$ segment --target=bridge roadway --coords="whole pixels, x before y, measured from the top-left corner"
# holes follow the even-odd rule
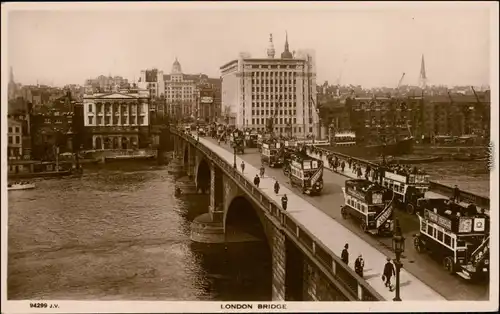
[[[345,202],[341,189],[348,177],[329,171],[324,171],[324,189],[322,195],[310,197],[301,193],[296,189],[291,190],[288,180],[283,174],[282,169],[266,168],[266,173],[260,184],[262,190],[267,191],[280,203],[281,194],[286,193],[289,199],[288,211],[303,224],[310,227],[310,231],[316,234],[328,246],[339,255],[345,243],[349,243],[350,260],[349,265],[353,268],[354,261],[361,252],[365,261],[365,280],[386,298],[391,299],[389,295],[395,292],[389,292],[382,283],[381,276],[386,256],[394,257],[392,250],[392,239],[375,237],[363,232],[358,225],[349,220],[342,219],[340,212],[340,206]],[[419,226],[417,217],[409,215],[403,212],[396,211],[406,240],[406,249],[403,255],[402,261],[404,265],[401,274],[401,291],[403,300],[434,300],[438,299],[457,300],[489,300],[489,285],[478,285],[467,282],[457,275],[450,275],[441,267],[441,263],[424,254],[417,253],[413,247],[413,235],[418,232]],[[242,159],[246,162],[245,174],[252,181],[260,166],[260,155],[257,149],[245,148],[245,154],[236,156],[239,171]],[[220,152],[233,163],[233,149],[223,143],[219,146],[216,140],[208,137],[200,137],[200,141],[218,153]],[[281,187],[279,197],[275,196],[273,190],[274,179],[275,177],[280,183]],[[349,173],[350,169],[346,168],[344,172]],[[334,219],[325,220],[328,216]],[[340,231],[345,228],[349,230]]]
[[[347,229],[333,219],[329,219],[325,213],[297,195],[297,191],[291,191],[283,183],[279,195],[273,192],[274,180],[268,177],[261,180],[259,189],[279,204],[282,194],[287,194],[289,200],[287,212],[296,219],[315,236],[322,241],[324,245],[339,255],[345,243],[349,241],[350,251],[350,260],[349,264],[352,268],[358,253],[362,253],[365,260],[365,267],[364,278],[375,290],[387,300],[394,298],[394,292],[385,287],[381,278],[386,256]],[[425,300],[444,301],[444,297],[429,287],[404,269],[401,272],[401,299],[408,301],[421,301]],[[258,168],[260,164],[260,157],[258,158],[259,163],[255,163],[255,156],[259,156],[255,153],[242,155],[237,157],[237,162],[240,172],[241,156],[246,164],[244,175],[249,181],[253,181],[253,179],[258,172]],[[200,142],[227,161],[233,164],[233,154],[227,146],[221,147],[214,141],[207,138],[200,138]],[[254,160],[244,159],[254,155]]]

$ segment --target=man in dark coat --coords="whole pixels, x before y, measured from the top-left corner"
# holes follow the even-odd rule
[[[387,261],[384,267],[383,277],[384,277],[385,281],[385,285],[387,288],[388,286],[391,292],[392,290],[391,281],[391,277],[396,274],[395,273],[394,265],[391,263],[391,259],[388,257],[387,256]]]
[[[349,255],[348,251],[349,245],[346,243],[343,250],[342,251],[341,256],[341,260],[346,264],[348,264],[349,259]]]
[[[288,199],[286,195],[287,194],[284,194],[281,199],[282,206],[283,210],[287,210],[287,205]]]
[[[259,187],[260,181],[259,175],[257,173],[254,179],[254,184],[257,186],[255,187]]]
[[[361,277],[363,277],[364,262],[361,253],[355,261],[355,272]]]

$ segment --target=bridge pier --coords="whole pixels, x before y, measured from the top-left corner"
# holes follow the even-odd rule
[[[223,211],[221,194],[222,186],[222,174],[218,172],[214,164],[210,162],[210,204],[208,209],[208,213],[203,214],[195,218],[191,225],[191,240],[195,242],[206,243],[223,243],[226,241],[225,236],[225,232],[223,222],[224,211]]]

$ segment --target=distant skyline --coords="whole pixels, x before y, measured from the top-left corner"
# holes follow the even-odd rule
[[[83,84],[86,79],[102,75],[123,76],[131,81],[138,80],[141,70],[157,68],[168,74],[176,57],[182,65],[183,72],[191,74],[203,73],[213,77],[220,77],[219,66],[238,58],[240,52],[249,52],[253,58],[265,57],[270,32],[272,33],[277,57],[283,52],[286,30],[291,50],[312,49],[316,52],[317,83],[321,84],[326,80],[331,84],[350,84],[366,87],[396,87],[402,73],[406,73],[402,85],[417,85],[420,69],[421,54],[424,54],[429,85],[490,85],[490,6],[479,3],[451,3],[428,4],[418,6],[400,3],[380,5],[371,2],[369,8],[347,3],[270,4],[194,3],[161,4],[156,10],[140,11],[140,4],[117,6],[121,11],[75,11],[76,6],[85,8],[87,4],[66,5],[68,10],[47,10],[47,6],[38,6],[45,10],[11,11],[8,16],[8,62],[13,68],[16,81],[26,85],[40,83],[57,85]],[[133,11],[123,9],[135,7]]]

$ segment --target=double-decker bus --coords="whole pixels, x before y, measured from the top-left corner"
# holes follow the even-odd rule
[[[418,199],[423,197],[429,189],[430,183],[430,176],[426,174],[417,174],[401,172],[397,173],[386,170],[382,181],[383,186],[395,192],[394,207],[396,208],[405,210],[410,214],[414,214],[416,209]]]
[[[458,275],[467,280],[474,280],[487,279],[489,272],[489,238],[490,220],[487,215],[478,212],[475,206],[471,204],[466,207],[445,199],[439,199],[426,202],[422,207],[422,211],[417,213],[420,224],[419,233],[414,236],[413,242],[415,250],[420,253],[428,252],[439,259],[444,267],[449,273]]]
[[[258,133],[254,130],[249,131],[245,132],[245,140],[247,145],[246,146],[250,148],[257,148],[258,146]]]
[[[267,165],[272,168],[277,167],[281,167],[283,164],[282,152],[284,147],[279,141],[270,140],[262,143],[261,152],[261,159],[262,163]]]
[[[344,196],[345,203],[341,208],[341,214],[344,219],[353,218],[359,221],[361,229],[365,232],[382,236],[392,235],[394,230],[393,213],[392,205],[394,194],[392,191],[368,180],[360,179],[354,179],[345,181],[345,187],[342,188]]]
[[[296,186],[300,188],[303,194],[314,195],[320,194],[323,188],[323,163],[321,160],[308,156],[302,152],[296,152],[291,154],[288,164],[289,167],[288,174],[290,181],[292,187]]]
[[[240,130],[236,129],[230,133],[230,143],[231,147],[235,150],[236,153],[239,153],[244,154],[244,133]]]

